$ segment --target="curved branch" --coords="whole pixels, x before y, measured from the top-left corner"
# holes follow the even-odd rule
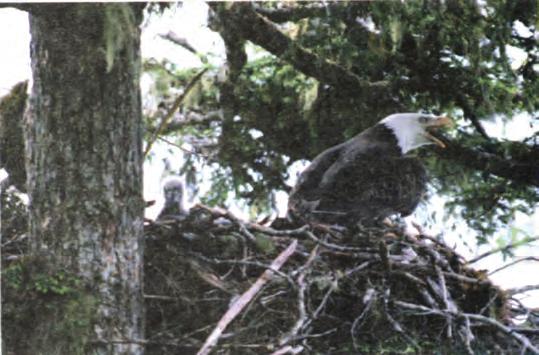
[[[539,262],[539,257],[527,256],[529,257],[523,257],[502,266],[494,270],[488,272],[488,276],[494,275],[493,274],[503,270],[516,264],[521,262],[530,261],[535,261]]]
[[[377,95],[387,86],[387,82],[379,82],[371,83],[362,79],[339,64],[323,58],[301,46],[281,32],[275,25],[255,11],[250,3],[234,3],[221,10],[223,15],[219,17],[225,25],[234,28],[241,36],[291,64],[299,71],[320,81],[360,95],[364,94]],[[210,3],[210,7],[215,10],[220,5]]]
[[[257,4],[254,4],[254,8],[256,12],[274,22],[278,23],[282,23],[290,21],[297,21],[304,18],[315,17],[320,17],[327,16],[329,9],[329,4],[312,4],[308,6],[290,6],[278,8],[269,8],[263,7]],[[343,7],[339,4],[337,5],[341,7]]]
[[[204,73],[209,69],[205,68],[195,75],[187,85],[185,89],[176,99],[173,104],[169,109],[157,128],[148,141],[143,156],[146,157],[150,151],[153,144],[159,135],[166,126],[172,117],[174,113],[178,110],[182,103],[184,99],[190,91],[200,79]]]
[[[529,350],[535,354],[539,354],[539,349],[525,336],[511,328],[506,326],[495,319],[484,316],[478,314],[454,312],[445,310],[434,309],[420,305],[401,301],[395,301],[394,304],[401,308],[419,312],[422,314],[444,316],[450,315],[451,316],[461,318],[467,318],[490,326],[502,332],[508,336],[513,338],[521,344],[525,350]]]
[[[261,6],[257,3],[253,3],[254,10],[261,15],[276,23],[283,23],[291,21],[298,21],[305,18],[328,17],[336,13],[348,13],[351,11],[365,13],[369,6],[369,2],[356,2],[342,3],[338,2],[318,3],[306,3],[298,2],[296,6],[285,6],[278,8],[270,8]]]
[[[191,111],[184,114],[182,113],[176,115],[160,130],[160,134],[167,135],[179,131],[185,127],[200,126],[210,126],[211,123],[215,122],[219,122],[223,121],[223,115],[222,110],[215,110],[202,114],[197,112]],[[150,126],[146,128],[148,132],[153,134],[157,130],[157,126]]]
[[[491,137],[487,134],[483,126],[475,114],[473,109],[469,100],[465,94],[459,94],[456,99],[457,104],[462,108],[465,118],[469,119],[472,124],[478,133],[484,138],[488,141],[491,141]]]
[[[180,46],[190,52],[196,56],[200,59],[202,63],[206,64],[208,61],[207,57],[203,54],[199,53],[185,38],[181,37],[174,32],[170,31],[165,34],[159,34],[159,38],[160,37],[173,43]]]
[[[446,148],[433,148],[437,155],[444,159],[450,160],[469,168],[486,172],[522,184],[535,186],[539,186],[539,164],[536,157],[538,154],[530,146],[529,159],[512,160],[503,158],[497,155],[490,153],[482,152],[462,146],[448,140],[447,138],[436,135],[446,146]]]
[[[523,293],[531,291],[539,290],[539,284],[535,284],[533,285],[528,285],[520,287],[510,289],[506,290],[507,294],[510,296],[514,296],[514,295]]]
[[[468,261],[468,265],[474,263],[491,255],[495,254],[499,252],[503,252],[525,245],[527,245],[534,242],[539,240],[539,237],[534,237],[530,238],[526,238],[522,240],[512,243],[502,247],[496,248],[492,250],[486,252]]]

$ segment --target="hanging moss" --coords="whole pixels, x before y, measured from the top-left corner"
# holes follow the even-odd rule
[[[5,168],[9,175],[10,183],[16,186],[19,190],[24,192],[26,189],[26,176],[23,133],[23,116],[28,96],[27,91],[28,82],[24,81],[17,84],[10,90],[9,94],[0,99],[0,167]]]
[[[126,48],[128,48],[127,43],[136,31],[137,25],[134,13],[129,5],[123,4],[108,4],[104,7],[105,15],[104,30],[105,52],[105,56],[107,64],[107,72],[110,72],[114,64],[115,58]],[[131,51],[128,51],[128,55],[132,55]],[[133,58],[129,58],[130,62]]]

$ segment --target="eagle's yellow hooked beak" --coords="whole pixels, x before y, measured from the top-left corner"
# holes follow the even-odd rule
[[[448,127],[449,128],[453,126],[453,122],[451,118],[447,116],[439,116],[434,119],[430,122],[428,123],[427,130],[431,129],[434,130],[439,129],[444,127]],[[434,143],[442,148],[446,147],[444,143],[442,141],[435,137],[427,131],[424,132],[425,137],[426,137]]]

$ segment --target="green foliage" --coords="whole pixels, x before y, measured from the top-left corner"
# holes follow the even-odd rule
[[[75,291],[77,286],[80,284],[80,280],[72,275],[67,274],[63,271],[60,271],[53,275],[38,275],[34,281],[34,285],[36,292],[43,294],[47,294],[64,295]]]
[[[258,233],[259,234],[255,234],[255,244],[258,251],[265,254],[274,254],[275,252],[275,246],[272,240],[268,236],[264,234]]]
[[[471,227],[478,232],[477,238],[480,243],[486,243],[489,236],[498,230],[507,228],[513,221],[517,212],[532,214],[539,198],[539,191],[536,187],[509,181],[491,174],[476,170],[467,169],[450,161],[442,160],[432,154],[423,154],[425,163],[433,175],[431,181],[437,192],[451,197],[445,205],[448,213],[460,215],[467,223]],[[490,153],[503,157],[508,160],[517,159],[529,149],[526,145],[515,142],[501,141],[495,145],[486,142],[477,135],[465,133],[463,128],[455,137],[462,145],[475,149],[483,149]],[[468,157],[462,157],[463,161]]]
[[[26,257],[12,263],[2,271],[2,293],[4,298],[2,318],[4,322],[9,324],[4,333],[4,340],[8,349],[16,349],[21,353],[74,354],[86,354],[85,350],[93,331],[92,327],[96,313],[97,299],[89,290],[84,287],[79,277],[63,269],[52,269],[51,264],[38,257]],[[40,349],[29,349],[26,340],[29,336],[35,336],[39,338]],[[46,325],[48,329],[36,327],[36,324]],[[48,321],[39,321],[41,319]]]
[[[37,297],[46,296],[67,296],[75,293],[80,289],[81,281],[79,277],[62,269],[51,271],[49,267],[38,257],[26,257],[18,261],[13,263],[2,271],[2,276],[8,288],[12,288],[23,293],[32,294]]]
[[[13,265],[6,269],[2,271],[2,278],[5,283],[10,287],[14,288],[15,290],[19,290],[22,286],[22,278],[23,280],[22,271],[22,266],[20,263],[16,263],[18,264]]]
[[[288,168],[299,159],[311,159],[323,150],[353,136],[389,113],[407,111],[445,112],[458,119],[459,125],[451,141],[474,151],[487,153],[505,161],[533,164],[537,161],[537,134],[532,133],[520,143],[485,137],[471,120],[487,120],[498,116],[508,123],[518,114],[527,113],[533,116],[539,110],[538,49],[536,39],[517,32],[514,27],[520,23],[536,34],[537,0],[506,1],[490,0],[480,3],[466,0],[432,1],[403,1],[328,3],[326,10],[278,26],[296,43],[328,61],[337,63],[367,82],[389,82],[384,94],[379,96],[354,95],[340,86],[332,86],[305,75],[286,60],[295,54],[288,50],[278,57],[255,50],[257,55],[246,63],[227,90],[226,97],[220,91],[223,87],[218,71],[214,69],[215,81],[207,80],[185,111],[208,112],[230,106],[233,113],[223,121],[185,126],[175,134],[211,140],[207,156],[188,157],[186,167],[192,167],[194,163],[218,165],[212,176],[212,190],[202,199],[208,204],[222,204],[232,193],[251,206],[271,206],[274,190],[287,190]],[[530,213],[539,201],[537,188],[479,170],[468,169],[454,162],[442,161],[426,149],[420,153],[427,163],[435,190],[449,198],[448,212],[460,214],[478,233],[482,242],[495,231],[509,225],[518,211]],[[178,71],[169,63],[161,63],[162,75],[170,85],[184,86],[186,82],[173,79],[178,73],[193,75],[188,71]],[[511,62],[514,51],[524,58],[522,63]],[[164,85],[162,98],[171,94]],[[274,8],[276,4],[260,3],[263,7]],[[293,5],[299,8],[310,5],[300,3]],[[463,163],[468,157],[458,157]]]
[[[226,178],[229,176],[224,169],[218,169],[212,173],[211,179],[215,182],[212,186],[212,189],[206,195],[201,197],[201,202],[205,204],[212,205],[216,205],[223,202],[227,200],[229,196],[229,192],[234,190],[234,188],[231,184],[231,180]]]

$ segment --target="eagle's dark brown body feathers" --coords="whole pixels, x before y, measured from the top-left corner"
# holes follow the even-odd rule
[[[421,162],[415,158],[402,154],[421,145],[430,143],[425,139],[429,136],[422,130],[428,126],[441,125],[439,122],[442,118],[417,114],[397,114],[395,118],[390,116],[380,123],[364,131],[348,141],[328,149],[317,156],[301,175],[289,198],[289,214],[293,219],[305,221],[344,225],[351,225],[356,223],[369,224],[393,214],[408,215],[414,211],[426,192],[427,174]]]

